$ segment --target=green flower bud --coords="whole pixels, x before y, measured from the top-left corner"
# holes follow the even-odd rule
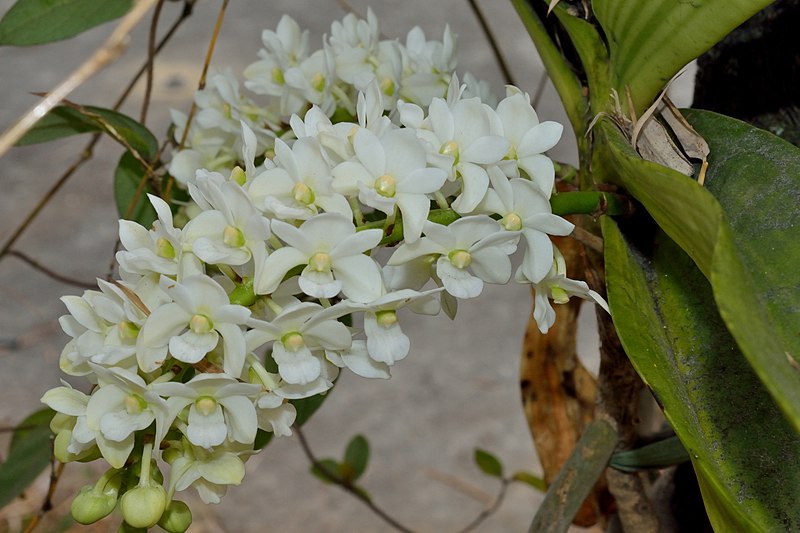
[[[124,519],[127,524],[136,528],[148,528],[153,526],[159,521],[165,510],[167,501],[165,489],[160,485],[153,485],[149,486],[138,486],[130,490],[123,495],[120,501],[120,508]]]
[[[192,514],[187,504],[182,501],[177,500],[173,500],[167,507],[158,524],[162,528],[169,533],[183,533],[188,529],[192,522]]]
[[[71,514],[75,521],[84,525],[89,525],[109,515],[115,509],[117,502],[116,494],[107,494],[97,490],[95,486],[87,485],[81,489],[72,502],[70,509]]]
[[[147,528],[142,528],[134,527],[130,525],[123,521],[120,525],[118,529],[118,533],[147,533]]]

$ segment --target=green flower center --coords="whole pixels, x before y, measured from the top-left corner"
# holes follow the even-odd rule
[[[459,269],[465,269],[471,264],[472,260],[471,256],[469,252],[465,250],[455,250],[448,253],[448,258],[453,266]]]
[[[384,197],[391,198],[395,196],[396,192],[396,181],[391,175],[385,174],[375,180],[374,187],[379,194]]]
[[[141,414],[147,407],[147,402],[143,398],[138,395],[134,394],[129,394],[123,399],[123,404],[127,413],[131,415]]]
[[[192,332],[200,334],[204,333],[208,333],[213,330],[213,324],[211,320],[207,317],[200,314],[195,314],[190,320],[189,324],[189,328]]]
[[[163,237],[161,237],[156,240],[155,246],[156,250],[156,254],[160,257],[168,259],[174,259],[176,255],[175,250],[173,246],[169,241],[169,240]]]
[[[286,349],[292,352],[296,352],[301,349],[305,345],[303,337],[300,333],[296,332],[291,332],[284,335],[281,339],[281,341]]]
[[[312,189],[307,185],[303,183],[298,183],[293,186],[292,192],[292,196],[294,200],[301,204],[306,205],[310,205],[314,203],[315,197]]]
[[[228,225],[223,232],[223,241],[226,245],[231,247],[236,248],[242,247],[245,243],[245,238],[243,232],[239,229],[233,226]]]
[[[120,337],[125,340],[131,340],[135,339],[138,335],[140,328],[135,324],[126,320],[122,320],[117,326],[119,333]]]
[[[212,397],[208,396],[204,396],[199,398],[195,401],[195,406],[197,411],[204,416],[208,416],[213,413],[216,409],[217,404],[216,400]]]
[[[282,85],[286,82],[282,70],[278,67],[273,67],[271,73],[272,77],[272,81],[277,84]]]
[[[439,153],[443,155],[450,156],[454,157],[454,164],[458,163],[459,155],[459,145],[453,140],[446,142],[440,147]]]
[[[522,227],[522,221],[519,215],[515,213],[509,213],[500,220],[500,224],[508,231],[519,231]]]
[[[330,271],[331,267],[331,259],[329,254],[322,252],[318,252],[311,256],[309,261],[309,265],[312,270],[319,272],[325,272]]]
[[[378,324],[387,329],[398,322],[395,310],[384,310],[376,312],[376,319]]]

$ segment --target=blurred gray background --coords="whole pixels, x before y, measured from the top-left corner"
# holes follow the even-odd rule
[[[411,529],[425,532],[458,531],[493,500],[500,483],[481,474],[471,460],[476,446],[487,449],[502,459],[508,472],[521,469],[541,473],[520,405],[517,379],[520,346],[532,303],[526,287],[512,285],[487,287],[480,298],[461,304],[458,319],[405,317],[403,326],[412,339],[412,353],[395,367],[390,381],[370,381],[345,372],[327,402],[304,430],[318,457],[341,456],[347,441],[357,433],[367,436],[371,445],[371,462],[362,483],[378,503]],[[195,532],[230,532],[291,531],[305,532],[388,531],[389,527],[351,496],[310,476],[306,459],[295,438],[281,438],[247,463],[248,475],[217,507],[195,507]],[[59,384],[58,356],[67,338],[55,320],[66,311],[58,299],[62,294],[80,294],[81,290],[52,280],[11,256],[0,261],[0,425],[12,425],[38,406],[43,392]],[[107,275],[117,230],[111,180],[121,148],[106,139],[97,146],[95,159],[80,168],[13,247],[64,275],[88,281]],[[401,39],[416,24],[431,38],[440,39],[446,23],[459,35],[459,73],[467,71],[490,81],[497,96],[503,96],[503,79],[492,52],[466,0],[351,1],[351,8],[362,15],[370,4],[378,16],[385,37]],[[112,22],[65,42],[28,48],[0,48],[0,129],[4,130],[37,99],[29,93],[49,91],[98,47],[114,27]],[[273,29],[284,12],[312,32],[312,46],[317,47],[332,21],[346,14],[337,2],[234,0],[229,6],[211,67],[231,67],[237,74],[256,57],[263,28]],[[194,12],[156,61],[153,96],[147,126],[160,138],[165,137],[171,107],[188,112],[220,1],[198,0]],[[88,135],[42,145],[12,149],[0,165],[0,241],[5,242],[59,176],[75,161],[88,140]],[[484,0],[480,4],[511,67],[516,84],[534,96],[544,73],[536,52],[509,2]],[[110,107],[145,58],[148,17],[131,36],[130,48],[120,59],[70,96],[75,102]],[[525,531],[542,496],[528,486],[512,485],[502,506],[477,531]],[[56,509],[41,531],[59,530],[58,517],[67,514],[69,494],[98,475],[87,465],[69,465],[55,498]],[[38,507],[48,482],[42,477],[20,502],[0,512],[0,529],[15,530],[18,513]],[[597,341],[591,310],[585,305],[580,350],[591,368],[596,368]],[[567,121],[550,82],[543,86],[537,111],[541,120]],[[549,155],[559,160],[575,163],[574,141],[567,125],[563,140]],[[137,118],[145,85],[140,82],[122,111]],[[159,27],[163,31],[176,18],[181,3],[166,2]],[[93,531],[115,531],[117,517],[94,526]],[[14,2],[0,0],[2,13]]]

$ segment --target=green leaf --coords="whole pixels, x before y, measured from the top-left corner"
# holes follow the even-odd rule
[[[146,175],[146,171],[143,165],[129,152],[125,152],[120,159],[114,174],[114,195],[117,208],[120,217],[137,222],[148,229],[157,218],[157,214],[146,196],[151,191],[147,183],[141,184]]]
[[[524,483],[544,493],[547,489],[547,485],[544,479],[533,474],[528,472],[522,471],[516,471],[512,477],[512,480],[515,481]]]
[[[608,422],[598,419],[588,424],[570,456],[553,482],[548,489],[544,499],[532,521],[529,532],[566,532],[582,504],[606,468],[609,458],[618,442],[618,433]]]
[[[133,0],[51,0],[18,0],[0,20],[0,45],[26,46],[46,43],[69,38],[98,25],[124,15],[132,6]]]
[[[664,468],[685,462],[690,460],[688,453],[678,437],[674,436],[635,449],[616,453],[610,459],[609,466],[621,471],[632,472],[643,470]]]
[[[595,129],[599,142],[593,169],[597,179],[617,182],[643,204],[655,221],[692,259],[712,284],[713,293],[724,320],[751,365],[791,422],[800,430],[800,373],[796,359],[800,353],[800,316],[796,311],[796,302],[800,300],[800,269],[796,268],[800,254],[796,245],[800,223],[798,195],[800,188],[800,150],[772,135],[729,118],[695,110],[687,115],[709,144],[711,151],[705,189],[692,179],[665,167],[641,159],[631,148],[618,129],[606,120],[600,121]]]
[[[484,474],[495,477],[502,478],[503,474],[503,466],[499,459],[487,451],[476,447],[474,457],[475,463]]]
[[[46,142],[81,133],[102,131],[108,134],[127,149],[136,151],[144,160],[151,160],[158,153],[158,142],[154,135],[143,125],[131,118],[119,112],[94,106],[63,105],[56,107],[36,123],[33,128],[24,135],[17,144],[21,146]]]
[[[290,401],[295,407],[297,413],[296,414],[295,425],[301,426],[305,424],[310,417],[318,410],[330,393],[330,389],[326,394],[319,394],[306,398]]]
[[[621,98],[625,100],[626,88],[630,89],[638,117],[651,104],[664,86],[681,68],[704,52],[753,15],[773,1],[771,0],[592,0],[592,7],[605,33],[610,49],[612,86],[616,88]]]
[[[349,481],[354,481],[360,477],[366,469],[369,458],[369,444],[366,438],[362,435],[356,435],[351,439],[346,448],[344,458],[344,464],[350,467],[352,473],[349,477]]]
[[[549,77],[558,93],[574,131],[580,132],[586,129],[589,106],[588,98],[583,94],[581,84],[571,67],[549,35],[543,23],[526,0],[510,0],[537,49]]]
[[[318,462],[326,472],[335,477],[340,478],[341,474],[340,469],[341,471],[340,465],[335,459],[328,458],[318,460]],[[311,474],[326,483],[333,483],[323,471],[315,465],[311,465],[309,470]]]
[[[716,531],[784,531],[800,528],[800,509],[797,505],[797,495],[800,491],[800,438],[784,417],[738,348],[717,311],[709,283],[686,254],[664,232],[647,232],[640,221],[633,222],[624,237],[611,218],[603,217],[608,297],[614,323],[625,350],[637,371],[653,392],[667,418],[689,454],[700,482],[707,511]]]
[[[42,409],[31,414],[19,424],[12,437],[8,455],[4,463],[0,464],[0,507],[5,506],[20,494],[47,466],[50,462],[51,452],[51,432],[49,426],[50,421],[55,413],[50,409]]]
[[[258,428],[254,444],[254,450],[261,450],[271,442],[274,437],[274,433],[270,431],[266,431]]]

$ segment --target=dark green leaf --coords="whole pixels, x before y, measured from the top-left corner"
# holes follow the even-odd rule
[[[310,469],[310,473],[325,483],[333,483],[330,478],[330,475],[337,479],[341,479],[340,464],[333,459],[327,458],[318,461],[319,464],[325,472],[323,471],[315,465],[311,465]]]
[[[346,448],[344,458],[344,463],[352,468],[352,476],[349,481],[357,480],[364,472],[367,466],[369,458],[369,444],[366,438],[361,435],[357,435],[351,439]]]
[[[649,444],[636,449],[615,453],[611,458],[609,466],[618,470],[629,472],[651,469],[661,469],[691,460],[688,453],[678,437],[674,436]]]
[[[650,105],[669,79],[688,63],[707,50],[743,22],[769,4],[773,0],[592,0],[592,7],[604,30],[610,48],[612,84],[623,99],[629,88],[638,116]]]
[[[330,390],[325,394],[318,394],[314,396],[297,400],[289,400],[295,406],[297,413],[295,423],[296,425],[301,426],[317,411],[330,393]]]
[[[18,425],[18,429],[14,432],[6,461],[0,465],[0,507],[5,506],[20,494],[47,466],[50,462],[51,452],[51,432],[49,426],[50,421],[54,415],[54,411],[50,409],[43,409],[30,415]]]
[[[566,532],[585,499],[605,470],[609,459],[618,441],[618,434],[611,425],[603,420],[595,420],[588,424],[570,456],[553,482],[548,489],[544,499],[532,522],[529,532]]]
[[[144,126],[135,120],[123,114],[112,110],[90,106],[62,105],[55,108],[36,123],[34,127],[23,136],[17,144],[21,146],[46,142],[81,133],[102,131],[107,133],[127,149],[132,149],[139,153],[143,159],[149,160],[157,154],[158,148],[158,142],[154,135]]]
[[[147,193],[151,192],[148,184],[143,182],[146,176],[146,171],[143,165],[129,152],[125,152],[122,156],[115,171],[114,184],[114,195],[119,215],[123,218],[135,221],[148,228],[157,219],[157,215],[147,197]]]
[[[540,477],[534,475],[528,472],[522,471],[518,471],[512,476],[512,480],[515,481],[524,483],[544,493],[547,489],[547,485],[544,479]]]
[[[487,451],[476,447],[474,457],[475,463],[484,474],[495,477],[502,478],[503,474],[503,466],[499,459]]]
[[[701,483],[705,505],[716,531],[786,531],[800,529],[800,509],[797,505],[797,495],[800,491],[800,438],[784,417],[738,348],[717,311],[709,283],[686,254],[664,233],[643,232],[643,223],[632,224],[625,237],[611,220],[604,216],[603,224],[608,294],[613,319],[626,353],[663,408],[664,413],[689,454]]]
[[[659,225],[692,259],[712,284],[714,297],[722,312],[723,319],[750,363],[796,429],[800,429],[800,374],[796,357],[800,352],[800,319],[796,302],[800,301],[800,249],[796,246],[800,224],[800,150],[772,135],[729,118],[695,110],[687,114],[711,147],[706,189],[690,178],[663,166],[643,160],[633,151],[618,129],[606,120],[600,121],[595,129],[600,147],[593,168],[598,179],[618,182],[641,202]]]
[[[124,15],[133,4],[133,0],[18,0],[0,20],[0,45],[26,46],[47,43],[72,37],[90,28]]]
[[[274,436],[274,432],[258,429],[254,443],[254,450],[260,450],[270,443]]]

